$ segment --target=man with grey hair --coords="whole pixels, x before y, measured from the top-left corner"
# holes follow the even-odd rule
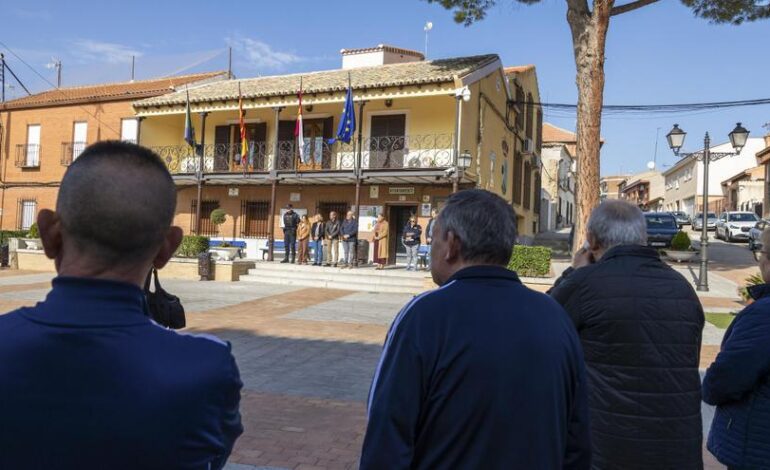
[[[550,293],[569,313],[581,339],[588,372],[593,463],[596,469],[702,469],[702,436],[699,356],[704,317],[700,303],[690,283],[681,275],[664,263],[654,249],[647,247],[645,216],[638,208],[624,201],[610,200],[603,203],[592,212],[587,227],[587,244],[575,254],[573,266],[564,273]]]
[[[371,386],[368,403],[368,424],[361,459],[360,469],[465,468],[587,469],[591,466],[585,374],[579,340],[567,315],[549,296],[527,289],[507,267],[517,234],[516,217],[510,205],[498,196],[483,190],[467,190],[452,195],[436,220],[431,247],[433,280],[442,287],[413,298],[396,317],[390,329]]]
[[[172,226],[177,194],[170,174],[157,154],[134,144],[106,141],[89,146],[67,170],[61,184],[55,211],[42,209],[37,219],[46,256],[53,260],[58,274],[45,300],[31,307],[24,307],[0,317],[0,468],[121,469],[222,468],[243,429],[239,412],[241,381],[229,344],[212,336],[182,334],[160,327],[149,318],[143,284],[151,268],[161,269],[168,262],[182,240],[182,229]]]

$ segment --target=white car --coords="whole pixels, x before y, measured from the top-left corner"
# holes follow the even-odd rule
[[[716,223],[716,238],[720,238],[726,241],[731,242],[735,240],[749,240],[749,230],[754,227],[759,219],[753,212],[731,212],[722,213]]]

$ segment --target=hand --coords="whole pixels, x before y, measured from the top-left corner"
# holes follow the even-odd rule
[[[595,260],[591,251],[585,248],[582,248],[576,252],[573,258],[572,266],[576,269],[595,263]]]
[[[428,237],[427,236],[426,241],[429,245],[432,241],[432,238]]]

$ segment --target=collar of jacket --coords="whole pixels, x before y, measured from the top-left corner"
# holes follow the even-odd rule
[[[489,279],[493,278],[509,280],[518,283],[522,283],[516,273],[504,267],[492,265],[477,265],[464,268],[453,274],[447,281],[447,283],[457,280],[468,279],[475,279],[484,278]]]
[[[66,277],[56,277],[52,282],[53,287],[44,301],[37,304],[34,308],[24,309],[23,315],[33,321],[52,325],[65,326],[98,327],[123,326],[146,324],[151,321],[146,313],[146,303],[144,292],[137,286],[121,282],[86,278]]]
[[[750,297],[754,300],[758,300],[765,297],[770,296],[770,284],[764,283],[765,284],[760,284],[747,287],[747,291]]]
[[[654,248],[640,245],[619,245],[621,246],[616,246],[610,249],[601,257],[600,262],[602,262],[616,257],[625,256],[645,257],[659,260],[660,256]]]

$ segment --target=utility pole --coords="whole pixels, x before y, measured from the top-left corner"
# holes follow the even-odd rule
[[[5,102],[5,63],[4,54],[0,52],[0,102]]]
[[[135,78],[135,55],[132,55],[131,60],[131,81],[133,82]]]
[[[231,45],[228,49],[228,80],[233,78],[232,69],[232,47]]]

